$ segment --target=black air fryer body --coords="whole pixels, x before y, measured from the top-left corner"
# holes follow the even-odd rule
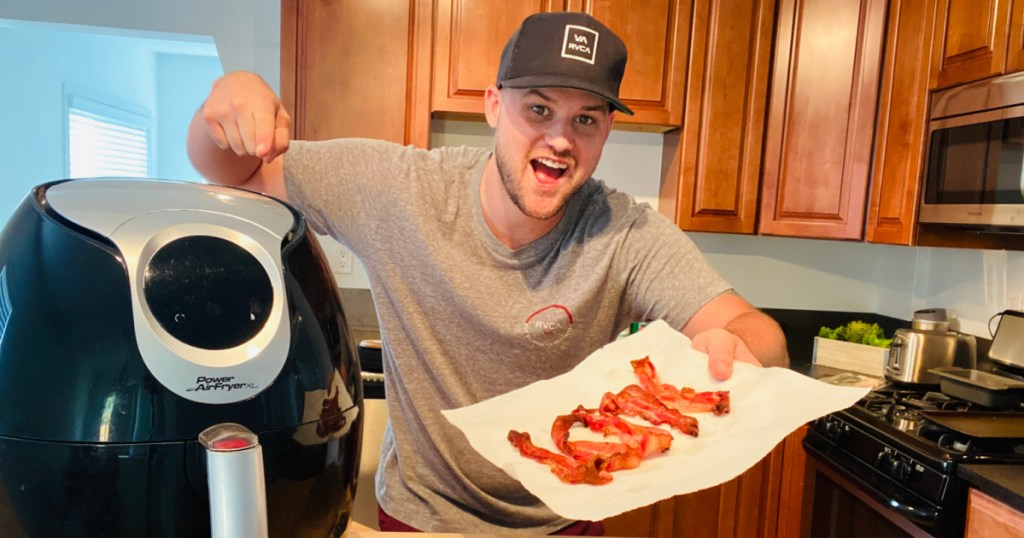
[[[78,180],[41,185],[24,200],[0,236],[0,537],[67,537],[210,536],[205,453],[197,438],[204,429],[219,423],[239,423],[257,434],[263,451],[270,536],[339,536],[347,525],[358,471],[363,409],[359,367],[331,273],[304,220],[291,208],[271,198],[228,188],[158,181]]]

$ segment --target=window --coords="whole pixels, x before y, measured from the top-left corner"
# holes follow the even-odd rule
[[[128,107],[71,94],[67,96],[68,178],[102,177],[150,177],[152,168],[150,156],[152,123],[148,115]]]

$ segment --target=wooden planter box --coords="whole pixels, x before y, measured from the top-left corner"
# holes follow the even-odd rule
[[[884,348],[819,337],[815,337],[813,363],[819,365],[842,369],[879,377],[883,377],[889,350]]]

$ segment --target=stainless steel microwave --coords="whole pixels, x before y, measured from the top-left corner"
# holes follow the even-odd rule
[[[929,121],[922,201],[919,214],[919,222],[953,224],[1012,232],[1024,232],[1024,73],[1014,73],[934,93]]]

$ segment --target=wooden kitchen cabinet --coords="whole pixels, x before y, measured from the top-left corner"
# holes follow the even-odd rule
[[[863,236],[877,102],[887,0],[780,0],[776,30],[776,45],[764,156],[759,233],[769,235],[861,240]]]
[[[735,479],[716,487],[664,500],[652,505],[605,520],[606,534],[610,536],[671,538],[682,536],[698,538],[707,537],[799,537],[802,508],[804,469],[806,457],[802,444],[807,428],[803,426],[788,436],[756,465]]]
[[[437,113],[469,114],[481,117],[483,113],[483,94],[487,86],[494,83],[503,46],[522,20],[531,13],[566,10],[587,12],[603,22],[623,39],[628,49],[629,57],[619,96],[637,115],[631,117],[620,113],[615,121],[633,124],[676,126],[682,124],[682,95],[689,22],[689,2],[681,0],[537,0],[510,2],[495,0],[436,0],[436,33],[434,39],[434,72],[431,111]]]
[[[866,238],[868,242],[907,245],[913,245],[919,204],[929,109],[928,91],[931,71],[931,52],[935,29],[936,7],[945,0],[889,0],[887,32],[876,128],[869,208],[866,226]]]
[[[1024,1],[1020,0],[1013,0],[1011,7],[1010,27],[1005,72],[1014,72],[1024,70]]]
[[[494,83],[503,46],[524,18],[535,13],[567,10],[566,0],[522,0],[514,2],[479,0],[437,0],[437,29],[434,40],[435,61],[431,107],[431,111],[482,115],[484,90]]]
[[[942,0],[939,5],[938,42],[934,51],[935,77],[932,85],[933,89],[948,87],[985,78],[1002,73],[1022,69],[1021,41],[1022,23],[1020,10],[1024,8],[1024,2],[1009,0]],[[1013,60],[1008,63],[1008,52],[1013,49]],[[1011,33],[1016,40],[1009,46]],[[1011,23],[1017,26],[1015,30],[1011,28]]]
[[[430,125],[429,105],[433,7],[431,0],[282,0],[281,28],[281,99],[293,120],[293,139],[319,140],[341,137],[368,137],[424,147],[429,145]]]
[[[695,0],[693,6],[692,36],[688,64],[685,103],[685,123],[681,129],[667,133],[664,139],[659,210],[685,230],[740,233],[753,234],[756,229],[769,74],[776,0]]]
[[[1019,538],[1024,537],[1024,514],[998,501],[974,488],[969,491],[965,538]]]

